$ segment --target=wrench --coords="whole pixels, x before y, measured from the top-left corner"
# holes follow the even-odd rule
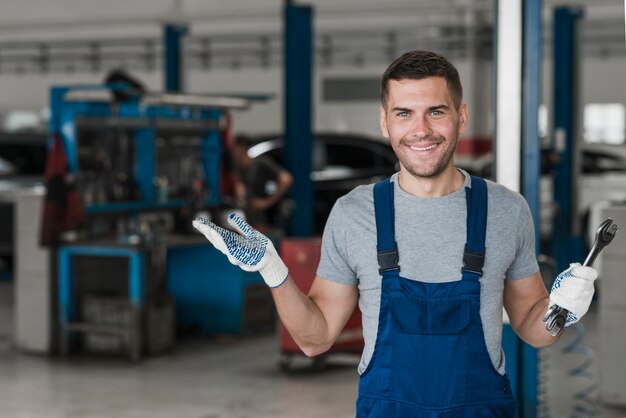
[[[618,225],[610,218],[608,218],[601,223],[596,232],[593,245],[582,266],[591,266],[602,249],[612,241],[618,231]],[[563,328],[566,322],[568,311],[565,309],[557,305],[552,305],[548,310],[543,318],[543,322],[546,322],[546,328],[552,336],[556,336]]]

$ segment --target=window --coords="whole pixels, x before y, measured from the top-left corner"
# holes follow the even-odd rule
[[[625,116],[626,112],[624,104],[618,103],[609,103],[607,104],[586,104],[584,111],[584,140],[588,143],[623,144],[625,141]]]

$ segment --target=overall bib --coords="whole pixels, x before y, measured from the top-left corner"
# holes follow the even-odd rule
[[[513,418],[517,415],[507,376],[500,375],[493,365],[486,347],[480,315],[480,278],[484,262],[487,209],[487,189],[484,179],[471,176],[472,188],[466,187],[467,207],[467,232],[461,280],[441,283],[430,283],[410,280],[400,276],[399,257],[395,240],[393,184],[388,179],[374,185],[374,197],[377,233],[378,261],[382,278],[382,287],[377,339],[373,355],[367,368],[360,378],[357,405],[357,417],[406,418],[417,417],[440,418],[473,418],[484,417]]]

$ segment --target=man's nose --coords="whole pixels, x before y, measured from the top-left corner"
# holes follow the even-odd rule
[[[412,137],[420,139],[426,137],[430,136],[432,134],[432,130],[428,121],[426,117],[422,116],[423,117],[418,117],[414,119],[414,123],[412,127]]]

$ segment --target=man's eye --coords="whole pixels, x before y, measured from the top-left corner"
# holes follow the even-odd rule
[[[405,111],[402,111],[397,113],[397,116],[402,117],[403,117],[403,118],[408,116],[409,114],[409,113]]]
[[[431,110],[431,115],[435,116],[439,116],[443,115],[443,112],[439,110],[433,110],[432,112]]]

